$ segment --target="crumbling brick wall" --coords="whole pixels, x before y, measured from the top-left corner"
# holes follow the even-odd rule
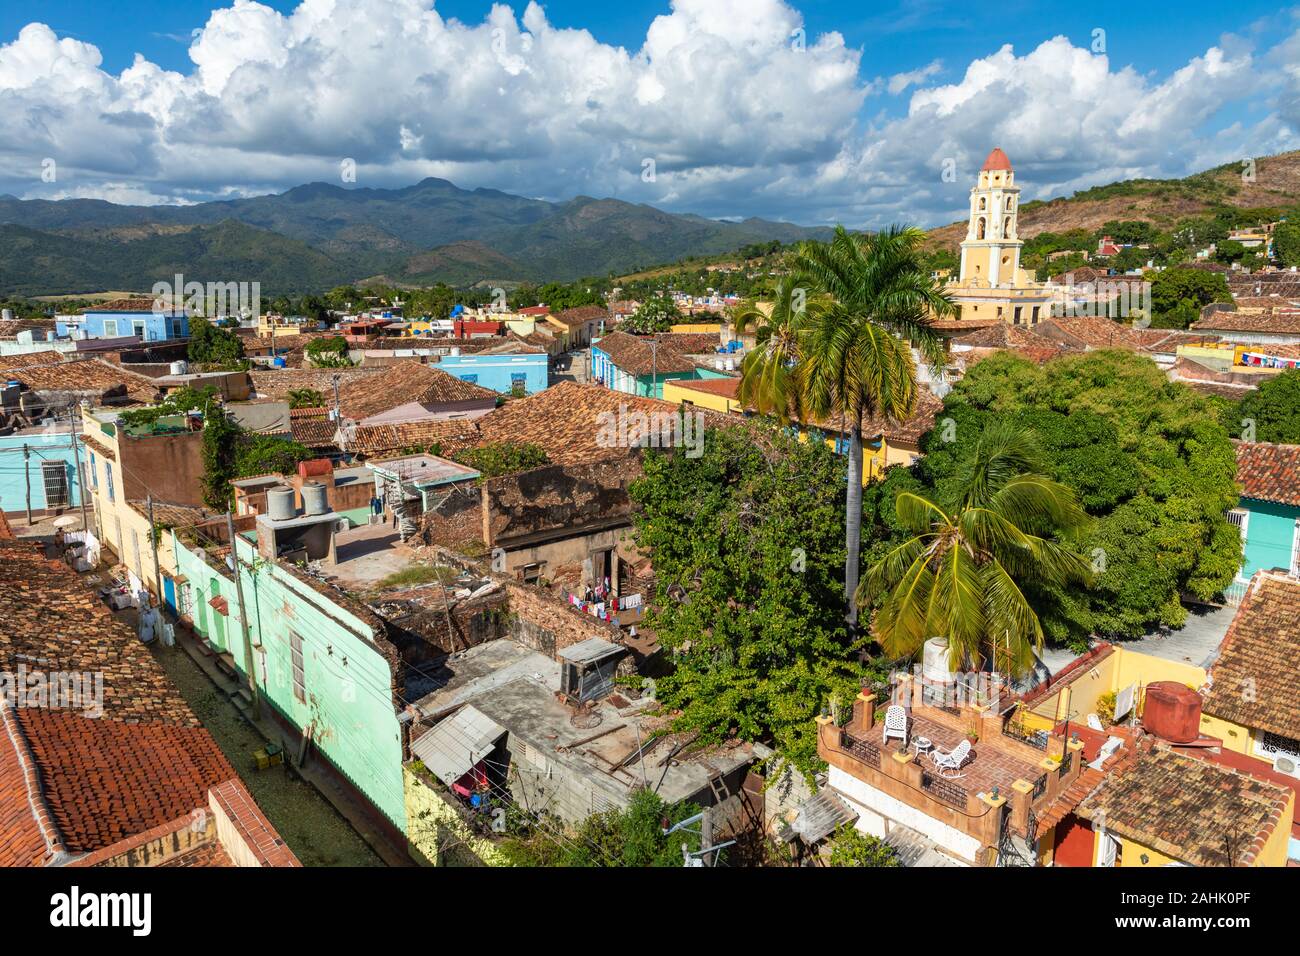
[[[516,474],[487,480],[482,486],[484,507],[488,513],[482,535],[489,546],[508,546],[512,540],[549,533],[570,533],[591,525],[630,522],[632,507],[627,485],[642,474],[639,458],[630,458],[577,465],[549,465]]]
[[[422,544],[444,547],[461,552],[483,550],[482,494],[479,485],[467,482],[453,486],[421,516],[420,527],[417,536]]]
[[[507,636],[554,659],[558,651],[592,637],[599,637],[614,643],[622,643],[622,633],[618,627],[576,610],[564,601],[545,594],[535,587],[510,580],[505,582],[509,614],[507,621]]]

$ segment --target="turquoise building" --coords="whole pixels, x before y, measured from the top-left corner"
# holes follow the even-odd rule
[[[9,515],[26,512],[29,489],[32,513],[43,513],[79,507],[82,500],[82,490],[78,475],[77,458],[81,443],[75,443],[69,426],[65,424],[51,428],[30,428],[0,437],[0,509]]]
[[[1240,529],[1243,543],[1243,564],[1238,576],[1238,582],[1249,581],[1256,571],[1277,569],[1295,574],[1300,570],[1300,446],[1255,442],[1237,442],[1237,477],[1242,486],[1242,495],[1238,507],[1228,513],[1229,520]]]
[[[633,336],[622,332],[612,332],[591,345],[591,381],[630,395],[663,399],[664,379],[689,380],[724,378],[728,376],[723,372],[701,367],[667,342]]]
[[[377,810],[375,821],[404,836],[406,828],[402,770],[403,741],[397,685],[401,665],[399,651],[388,642],[384,622],[363,606],[285,562],[273,562],[259,556],[251,532],[235,535],[252,648],[252,668],[263,704],[297,740],[311,736],[311,759],[324,758],[333,772]],[[243,675],[248,673],[234,577],[228,558],[224,561],[172,533],[180,587],[180,614],[216,653]]]

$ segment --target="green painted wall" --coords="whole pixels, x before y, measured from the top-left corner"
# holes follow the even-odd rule
[[[401,735],[391,694],[391,672],[388,662],[371,641],[371,625],[274,564],[259,560],[251,543],[239,537],[238,545],[257,675],[264,703],[270,704],[299,731],[313,725],[314,747],[403,832],[407,832],[401,758]],[[223,651],[231,654],[240,673],[247,673],[233,577],[228,567],[215,568],[177,539],[175,545],[180,572],[195,591],[193,618],[195,630]],[[230,616],[224,619],[207,605],[207,598],[218,591],[229,599]],[[292,635],[301,641],[301,680],[295,685]]]
[[[1249,580],[1257,570],[1279,568],[1290,570],[1296,532],[1296,523],[1300,516],[1300,507],[1291,506],[1243,498],[1240,503],[1241,507],[1249,511],[1244,552],[1244,563],[1241,573],[1242,578]]]

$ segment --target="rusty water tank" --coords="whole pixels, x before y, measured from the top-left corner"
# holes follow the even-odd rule
[[[1175,681],[1161,681],[1147,685],[1142,721],[1147,731],[1173,743],[1190,743],[1200,736],[1201,696],[1185,685]]]

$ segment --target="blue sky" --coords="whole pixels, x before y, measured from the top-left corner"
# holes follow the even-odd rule
[[[810,222],[847,221],[860,226],[904,216],[930,224],[958,212],[977,161],[995,144],[1007,149],[1031,198],[1137,175],[1180,175],[1236,158],[1295,148],[1300,99],[1300,18],[1265,2],[1148,4],[1002,2],[993,20],[976,20],[967,7],[931,1],[873,4],[832,0],[553,0],[527,15],[521,2],[494,14],[483,0],[356,0],[331,10],[329,0],[210,3],[203,0],[49,0],[41,5],[7,4],[0,12],[0,190],[23,196],[96,196],[130,202],[180,202],[279,190],[310,179],[340,180],[336,167],[351,159],[359,172],[354,185],[400,186],[428,175],[547,198],[605,194],[715,216],[761,215]],[[957,165],[960,182],[936,184],[934,170],[947,159]],[[51,183],[38,176],[42,160],[55,159],[61,174]],[[792,25],[805,30],[807,51],[789,52]],[[1104,30],[1104,50],[1095,49],[1095,30]]]

